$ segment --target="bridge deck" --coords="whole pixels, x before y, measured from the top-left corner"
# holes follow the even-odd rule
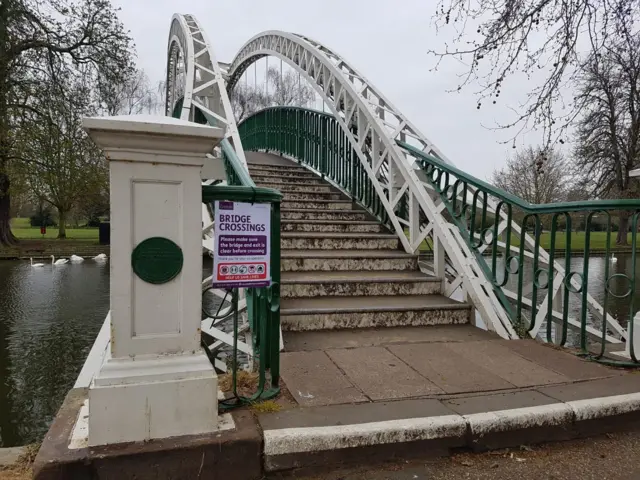
[[[581,359],[566,350],[557,349],[532,340],[505,340],[469,325],[347,330],[330,332],[285,332],[281,368],[283,382],[289,394],[279,401],[284,407],[280,412],[257,415],[265,441],[265,463],[267,470],[282,470],[298,467],[316,469],[326,465],[373,464],[383,461],[445,455],[453,448],[494,449],[569,439],[614,431],[640,429],[640,377],[628,371],[608,367]]]
[[[549,347],[533,340],[506,341],[472,326],[457,326],[410,327],[331,332],[286,332],[285,337],[285,352],[282,356],[282,377],[296,404],[304,407],[334,405],[347,403],[384,402],[414,398],[447,398],[545,389],[604,379],[613,384],[627,381],[625,372],[583,360],[568,352]]]

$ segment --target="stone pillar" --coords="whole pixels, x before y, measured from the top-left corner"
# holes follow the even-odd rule
[[[84,127],[106,156],[110,166],[111,236],[110,280],[111,310],[110,352],[92,382],[89,392],[89,445],[93,446],[213,432],[217,427],[217,377],[200,344],[202,260],[201,179],[200,172],[206,156],[222,138],[223,130],[170,118],[147,116],[85,118]]]

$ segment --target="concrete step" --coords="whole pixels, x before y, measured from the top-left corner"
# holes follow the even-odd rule
[[[309,298],[333,296],[422,295],[437,294],[441,292],[441,280],[426,275],[418,271],[328,271],[324,272],[283,272],[281,278],[281,298]]]
[[[290,165],[274,165],[270,164],[256,163],[248,162],[249,172],[255,171],[258,172],[262,171],[276,173],[283,172],[298,171],[302,173],[309,172],[308,168],[295,164],[292,161]]]
[[[293,209],[328,210],[352,210],[353,204],[351,200],[290,200],[284,199],[281,204],[281,208]]]
[[[389,296],[382,295],[378,296],[334,296],[314,298],[282,298],[281,303],[281,323],[284,331],[309,331],[341,329],[444,325],[468,323],[471,310],[470,306],[439,295],[409,295],[405,296],[395,295]]]
[[[345,199],[340,192],[313,192],[297,191],[291,192],[287,191],[283,191],[280,188],[280,192],[284,194],[284,201],[298,201],[302,200],[307,201],[332,201],[343,200]]]
[[[328,220],[287,220],[281,222],[281,230],[284,232],[314,232],[337,233],[381,233],[386,232],[385,226],[375,221],[350,221]]]
[[[266,188],[270,188],[275,189],[282,192],[304,192],[308,193],[315,192],[325,192],[330,193],[334,191],[333,187],[326,183],[310,185],[302,184],[288,184],[288,185],[269,183],[270,182],[260,183],[256,182],[257,186]]]
[[[379,271],[418,270],[418,257],[398,250],[281,250],[281,271],[285,272],[354,271]]]
[[[398,238],[393,234],[353,233],[295,232],[283,232],[281,235],[281,249],[322,250],[391,250],[398,248]]]
[[[370,219],[370,216],[367,212],[358,210],[339,210],[317,209],[313,210],[305,209],[301,209],[281,208],[281,220],[284,222],[290,220],[301,220],[312,221],[316,220],[339,221],[365,221]]]
[[[312,172],[303,168],[304,169],[291,168],[277,169],[277,170],[262,168],[250,168],[249,171],[252,177],[255,175],[258,176],[274,176],[282,178],[287,178],[291,177],[296,178],[320,178],[319,176]]]
[[[256,184],[268,183],[282,185],[311,185],[324,184],[325,182],[321,178],[314,175],[306,176],[295,176],[283,177],[279,175],[250,175]]]

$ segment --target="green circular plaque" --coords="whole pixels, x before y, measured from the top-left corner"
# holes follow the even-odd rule
[[[152,237],[143,241],[136,246],[132,253],[131,260],[132,268],[138,277],[147,283],[156,284],[163,284],[168,282],[175,278],[181,271],[183,266],[183,254],[181,248],[175,243],[167,238],[159,237]]]

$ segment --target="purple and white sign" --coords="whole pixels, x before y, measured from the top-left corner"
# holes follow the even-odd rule
[[[269,204],[254,204],[224,201],[216,201],[215,207],[214,264],[213,286],[221,288],[252,287],[267,286],[271,285],[270,264],[270,228],[271,208]]]

